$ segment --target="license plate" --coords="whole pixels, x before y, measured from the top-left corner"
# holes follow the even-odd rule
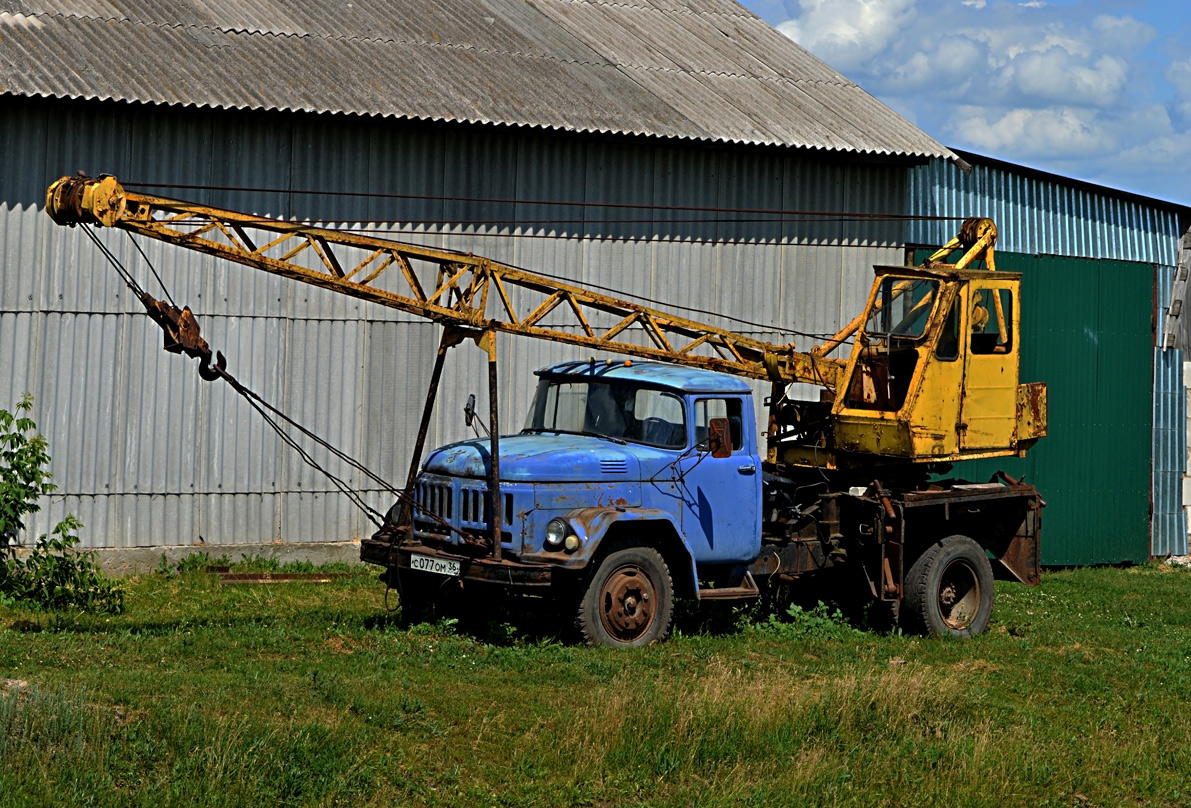
[[[435,558],[411,553],[410,560],[410,569],[448,576],[460,576],[460,561]]]

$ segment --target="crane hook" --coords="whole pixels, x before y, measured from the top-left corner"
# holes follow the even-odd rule
[[[169,303],[157,299],[142,291],[138,296],[150,317],[163,329],[163,349],[171,353],[183,353],[200,361],[198,372],[200,377],[207,381],[213,381],[223,376],[226,369],[226,359],[222,353],[217,351],[212,364],[212,352],[207,342],[202,338],[196,318],[188,306],[180,309]]]

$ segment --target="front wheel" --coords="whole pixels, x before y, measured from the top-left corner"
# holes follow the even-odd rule
[[[906,575],[904,599],[900,613],[909,627],[934,636],[973,637],[987,630],[995,599],[994,579],[990,563],[983,549],[973,539],[960,535],[952,535],[929,547],[914,563]]]
[[[643,546],[630,546],[610,553],[599,562],[580,601],[576,623],[587,644],[616,648],[635,648],[663,640],[668,635],[673,618],[673,585],[666,561],[655,548]]]

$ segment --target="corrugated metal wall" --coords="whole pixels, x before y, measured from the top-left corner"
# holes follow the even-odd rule
[[[1110,259],[1176,266],[1180,232],[1177,214],[1170,210],[1136,201],[975,163],[971,174],[963,173],[951,165],[937,160],[910,170],[908,182],[911,214],[923,216],[963,217],[976,215],[990,217],[998,224],[998,250],[1028,254]],[[907,241],[924,245],[936,244],[954,232],[953,221],[915,221],[908,224]]]
[[[1154,383],[1152,420],[1153,426],[1153,524],[1151,536],[1151,554],[1155,556],[1184,555],[1188,554],[1188,536],[1186,522],[1186,508],[1182,497],[1183,481],[1187,467],[1187,398],[1184,385],[1182,350],[1165,350],[1155,346],[1153,353]],[[1160,333],[1169,305],[1176,267],[1156,265],[1157,314],[1155,322]]]
[[[36,395],[36,418],[51,444],[58,493],[27,527],[34,536],[69,511],[83,519],[86,546],[227,545],[273,541],[333,541],[368,535],[371,525],[318,474],[304,465],[228,387],[198,381],[192,361],[160,351],[160,335],[81,231],[55,227],[43,213],[45,187],[55,178],[78,169],[116,174],[121,180],[276,190],[179,192],[175,195],[256,213],[391,230],[408,240],[469,251],[583,282],[805,332],[833,332],[862,308],[873,264],[902,262],[901,224],[776,221],[773,217],[670,209],[674,207],[900,212],[906,196],[904,167],[806,161],[777,150],[711,149],[462,127],[416,127],[341,117],[153,109],[112,103],[0,100],[0,407],[11,407],[23,390]],[[403,480],[438,337],[437,326],[367,304],[154,243],[144,249],[179,304],[194,308],[209,344],[227,354],[230,371],[265,398],[390,480]],[[519,428],[539,366],[576,355],[575,349],[531,340],[503,339],[500,348],[503,432]],[[465,437],[460,409],[469,391],[486,398],[484,355],[464,345],[449,356],[431,445]],[[126,234],[106,231],[101,237],[152,293],[157,292]],[[350,470],[327,464],[381,510],[390,498]],[[764,339],[788,340],[764,326],[751,331]],[[342,197],[296,193],[310,189],[347,192]]]
[[[1154,349],[1153,322],[1161,323],[1177,259],[1181,230],[1177,214],[1168,209],[977,163],[969,176],[938,160],[910,171],[908,183],[911,214],[950,217],[991,216],[999,227],[998,251],[1033,256],[1058,256],[1149,264],[1151,269],[1141,272],[1132,264],[1088,264],[1088,273],[1071,275],[1065,283],[1047,287],[1044,299],[1025,302],[1065,318],[1096,273],[1110,267],[1125,274],[1116,279],[1100,273],[1101,289],[1115,289],[1129,301],[1144,293],[1150,305],[1133,313],[1140,322],[1118,325],[1123,329],[1142,328],[1151,334],[1152,374],[1131,380],[1150,388],[1150,461],[1147,485],[1151,487],[1152,509],[1148,552],[1158,555],[1187,553],[1186,517],[1181,499],[1186,450],[1186,399],[1182,382],[1182,351]],[[1082,486],[1076,493],[1093,511],[1135,489],[1138,481],[1124,477],[1124,470],[1135,468],[1136,441],[1121,440],[1119,432],[1105,434],[1088,460],[1122,473],[1119,484],[1106,479],[1103,492]],[[1072,547],[1054,547],[1049,563],[1111,562],[1142,557],[1136,536],[1126,551],[1110,538],[1098,546],[1074,528],[1065,534],[1053,509],[1047,515],[1047,541],[1072,542]],[[1079,412],[1056,409],[1052,398],[1051,429],[1065,429],[1059,419],[1070,418],[1090,429],[1112,423],[1114,415],[1103,410],[1091,376]],[[907,242],[933,245],[955,226],[953,222],[915,221],[907,226]],[[1120,381],[1133,376],[1141,361],[1139,344],[1134,352],[1119,355],[1121,364],[1103,367]],[[1119,351],[1119,330],[1089,333],[1101,350]],[[1072,474],[1082,474],[1080,461],[1071,458]],[[1088,549],[1076,546],[1087,539]],[[1119,425],[1127,432],[1134,424]],[[1050,373],[1066,374],[1058,367]]]

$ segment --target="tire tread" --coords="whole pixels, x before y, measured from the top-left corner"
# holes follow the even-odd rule
[[[662,576],[654,583],[657,590],[670,593],[663,608],[656,619],[663,621],[661,627],[653,638],[646,645],[664,641],[668,636],[673,625],[674,603],[674,591],[672,574],[664,556],[656,547],[638,540],[628,540],[617,544],[600,553],[591,565],[591,574],[587,577],[575,611],[575,627],[582,641],[589,646],[609,646],[599,634],[599,619],[589,620],[590,599],[597,586],[596,582],[607,559],[623,551],[638,550],[655,557],[652,560],[658,567]],[[618,645],[614,647],[638,647]]]

